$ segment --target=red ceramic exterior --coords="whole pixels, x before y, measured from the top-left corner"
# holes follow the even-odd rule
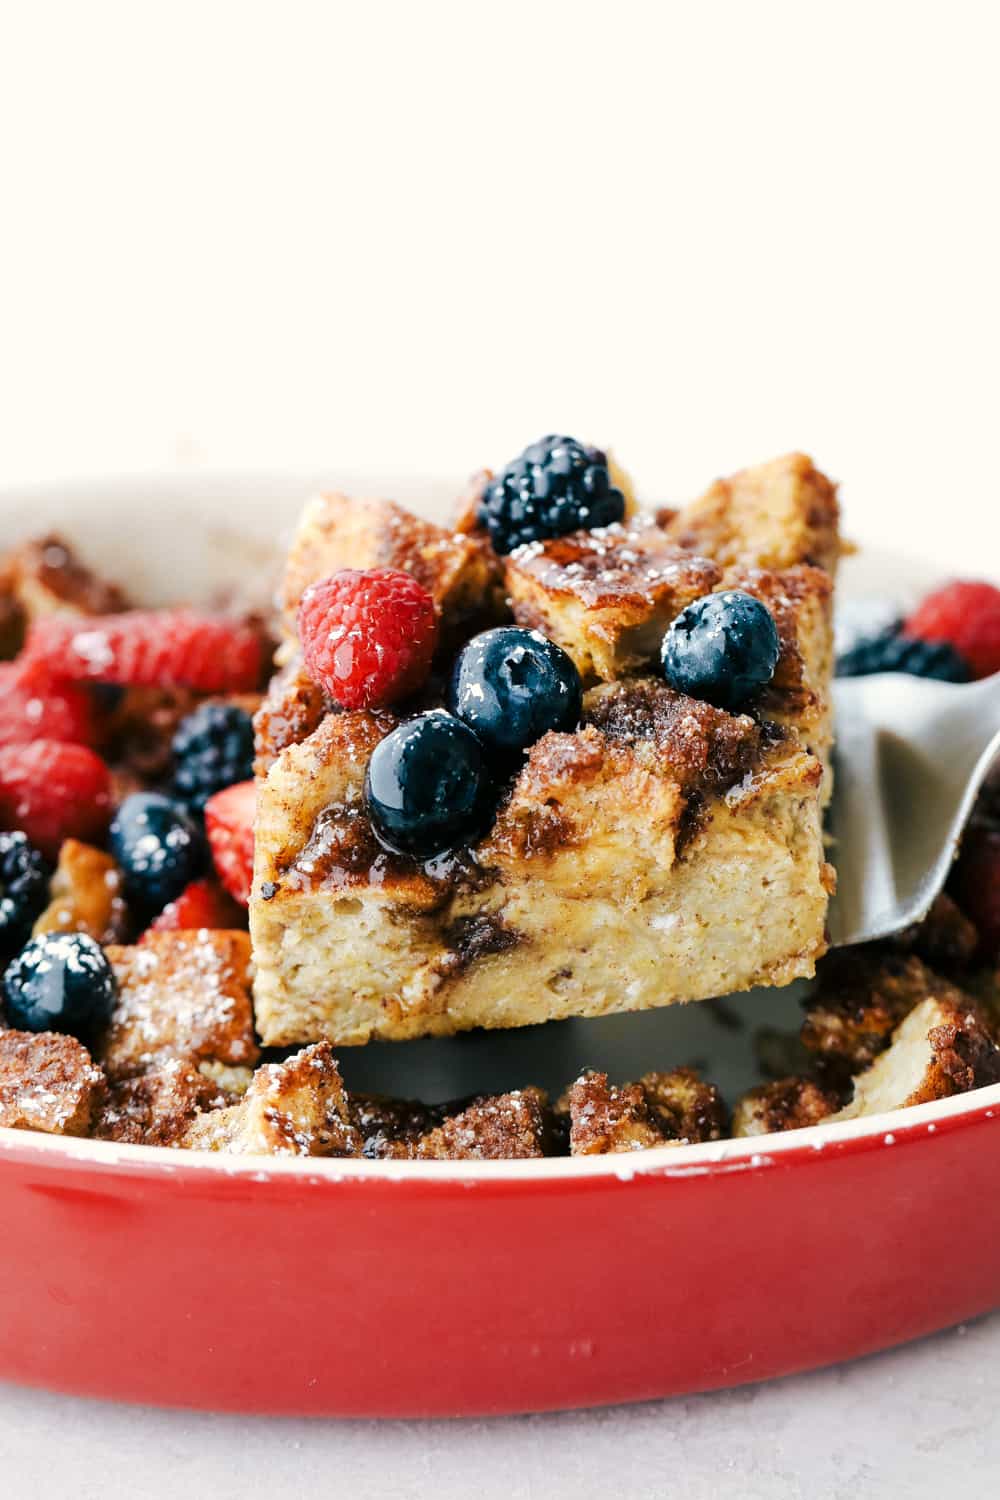
[[[977,1315],[1000,1301],[1000,1089],[962,1100],[958,1111],[910,1110],[863,1134],[805,1132],[712,1160],[703,1148],[573,1164],[487,1164],[471,1171],[334,1163],[197,1160],[178,1153],[99,1149],[0,1131],[0,1286],[4,1287],[0,1377],[99,1397],[249,1412],[401,1416],[506,1413],[626,1401],[757,1380],[859,1355]]]

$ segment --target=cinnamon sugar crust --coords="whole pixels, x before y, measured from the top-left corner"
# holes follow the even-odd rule
[[[97,1054],[109,1076],[117,1080],[140,1074],[172,1057],[194,1063],[204,1060],[238,1067],[257,1062],[259,1051],[254,1033],[250,991],[250,941],[247,933],[236,931],[183,930],[146,933],[141,944],[131,947],[110,946],[106,951],[118,984],[118,1000]]]
[[[178,1058],[170,1058],[143,1074],[111,1082],[93,1131],[95,1138],[123,1143],[168,1146],[178,1145],[199,1113],[228,1105],[230,1098],[193,1065]]]
[[[788,1077],[756,1087],[742,1096],[734,1109],[732,1135],[737,1138],[764,1135],[802,1128],[818,1124],[835,1113],[841,1102],[836,1092],[807,1077]]]
[[[545,1091],[530,1087],[506,1094],[476,1099],[458,1113],[448,1117],[438,1126],[423,1134],[413,1143],[412,1154],[416,1160],[487,1160],[539,1158],[550,1153],[551,1120]]]
[[[445,635],[456,639],[479,623],[504,616],[505,610],[500,564],[484,536],[450,531],[415,515],[391,501],[367,498],[354,499],[332,492],[315,498],[307,507],[291,545],[280,601],[286,633],[294,638],[299,603],[305,590],[313,583],[345,568],[393,568],[411,573],[432,596],[439,609]]]
[[[48,932],[81,932],[104,945],[120,942],[126,932],[129,919],[123,894],[121,873],[110,854],[71,838],[62,843],[56,869],[51,879],[49,904],[34,923],[33,936]]]
[[[767,750],[784,738],[780,730],[761,724],[747,714],[734,715],[677,692],[654,678],[640,678],[591,690],[585,699],[584,723],[598,730],[608,744],[632,747],[649,744],[655,752],[658,760],[676,781],[683,795],[720,795],[759,766]]]
[[[709,556],[724,566],[740,563],[780,569],[807,562],[834,573],[840,554],[838,488],[802,453],[792,453],[716,481],[702,497],[665,521],[668,538],[684,549]]]
[[[897,1025],[919,1004],[932,996],[961,1007],[963,993],[952,984],[934,973],[917,957],[888,952],[878,947],[840,950],[829,955],[823,965],[817,987],[806,1003],[806,1015],[801,1032],[802,1043],[823,1065],[855,1073],[869,1066],[888,1045]]]
[[[254,719],[255,743],[255,775],[262,777],[287,746],[299,743],[315,731],[334,706],[326,692],[307,675],[300,653],[296,653],[273,676]]]
[[[647,1149],[669,1143],[678,1144],[721,1139],[726,1129],[727,1113],[719,1092],[690,1068],[681,1068],[669,1073],[648,1073],[637,1083],[612,1085],[606,1073],[586,1069],[557,1104],[557,1112],[569,1117],[569,1148],[572,1155],[608,1154]]]
[[[88,1134],[105,1092],[105,1076],[84,1046],[74,1038],[56,1033],[32,1033],[0,1029],[0,1127],[29,1130],[58,1135],[83,1136]]]
[[[243,1154],[340,1157],[361,1155],[361,1139],[351,1120],[349,1102],[329,1044],[323,1043],[305,1048],[282,1063],[261,1065],[241,1103],[197,1115],[179,1142],[187,1148]]]

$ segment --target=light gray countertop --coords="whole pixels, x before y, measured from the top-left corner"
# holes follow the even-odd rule
[[[250,1419],[111,1406],[2,1386],[0,1392],[0,1491],[15,1500],[72,1495],[75,1500],[173,1500],[179,1495],[231,1498],[343,1495],[348,1500],[384,1500],[396,1496],[442,1500],[550,1500],[669,1495],[672,1500],[710,1500],[729,1493],[743,1500],[865,1500],[883,1495],[918,1500],[950,1493],[963,1500],[995,1495],[1000,1481],[1000,1312],[899,1350],[830,1370],[738,1390],[625,1408],[489,1421],[387,1423]]]

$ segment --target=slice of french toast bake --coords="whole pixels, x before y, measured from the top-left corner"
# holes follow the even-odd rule
[[[651,516],[611,510],[622,519],[527,541],[510,476],[484,476],[479,500],[450,531],[386,502],[325,495],[308,504],[291,546],[282,594],[281,667],[257,716],[257,823],[251,910],[256,1024],[266,1046],[324,1041],[349,1044],[648,1008],[808,977],[825,948],[825,918],[834,876],[824,857],[821,818],[829,783],[832,589],[839,544],[836,489],[803,455],[791,455],[719,482],[688,509]],[[345,708],[315,671],[301,637],[316,590],[344,569],[403,571],[433,603],[436,653],[429,677],[401,701]],[[507,674],[518,672],[510,640],[533,631],[535,660],[548,651],[569,704],[557,726],[480,762],[480,740],[440,707],[463,695],[473,727],[487,676],[465,667],[506,627]],[[765,671],[701,690],[684,665],[691,630],[712,650],[745,627],[759,646],[762,622],[774,648]],[[412,782],[422,758],[438,759],[439,821],[462,835],[410,840],[386,786],[401,766]],[[322,642],[345,671],[353,660],[350,631]],[[444,759],[457,755],[467,771],[442,782]],[[530,504],[544,509],[546,490],[536,481]],[[422,639],[419,611],[413,615],[412,640]],[[542,455],[557,473],[559,451]],[[596,500],[607,499],[606,467]]]

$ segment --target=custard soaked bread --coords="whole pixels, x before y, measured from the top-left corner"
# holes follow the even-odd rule
[[[821,816],[829,742],[830,608],[838,524],[833,487],[796,456],[743,474],[666,522],[634,519],[537,539],[502,556],[495,480],[484,512],[491,531],[452,534],[384,503],[329,498],[308,507],[293,546],[283,596],[287,666],[258,717],[258,803],[252,913],[257,1027],[266,1045],[403,1038],[645,1008],[809,976],[825,945],[825,915],[833,878],[823,854]],[[530,625],[561,647],[578,682],[575,706],[500,766],[484,751],[493,797],[467,835],[429,850],[400,845],[377,815],[371,767],[390,760],[401,728],[440,703],[457,642],[498,618],[505,590],[517,625]],[[421,699],[344,711],[310,681],[292,634],[299,596],[338,569],[391,566],[416,576],[433,599],[445,630]],[[766,678],[746,705],[720,707],[664,678],[657,660],[660,642],[682,613],[712,596],[763,602],[775,645]],[[588,494],[608,482],[598,474],[577,491],[583,517]],[[614,515],[614,490],[601,496],[601,520]]]

